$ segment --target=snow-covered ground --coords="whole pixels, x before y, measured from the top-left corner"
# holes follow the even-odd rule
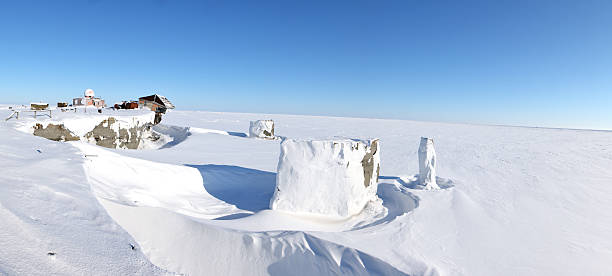
[[[452,124],[391,120],[257,114],[174,111],[164,116],[162,124],[153,129],[176,139],[158,150],[131,150],[109,149],[82,142],[54,142],[23,131],[23,124],[13,119],[0,124],[0,274],[21,275],[74,274],[80,275],[173,274],[202,275],[310,275],[333,274],[426,275],[610,275],[612,255],[612,132]],[[248,138],[249,121],[274,119],[276,135],[296,139],[318,137],[381,138],[381,166],[377,200],[370,202],[360,214],[342,220],[312,215],[298,215],[268,209],[274,190],[281,141]],[[418,149],[421,136],[434,138],[439,190],[417,189]],[[2,119],[9,115],[9,110],[1,109]]]

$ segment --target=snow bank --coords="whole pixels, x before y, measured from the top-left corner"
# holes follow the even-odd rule
[[[154,132],[151,128],[155,119],[155,113],[150,111],[139,111],[121,112],[105,110],[102,114],[93,112],[89,113],[58,112],[53,114],[53,118],[39,117],[25,117],[13,122],[17,129],[56,141],[76,140],[80,140],[108,148],[141,149],[157,148],[171,141],[171,137]]]
[[[345,218],[359,213],[369,201],[376,199],[378,173],[380,168],[379,143],[378,139],[370,140],[307,140],[301,141],[286,139],[281,142],[281,151],[278,166],[276,189],[270,203],[271,209],[280,210],[297,213],[307,213],[328,216]]]
[[[434,143],[432,138],[421,137],[420,145],[418,150],[419,168],[419,184],[423,186],[427,190],[436,189],[440,189],[436,182],[436,156],[434,148]]]
[[[273,139],[274,137],[274,121],[272,120],[258,120],[256,121],[250,121],[249,136],[252,137],[262,138]]]

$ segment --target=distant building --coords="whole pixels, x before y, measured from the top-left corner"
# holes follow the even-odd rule
[[[134,109],[138,108],[138,102],[134,101],[122,101],[124,102],[116,103],[114,106],[115,109]]]
[[[139,98],[139,100],[138,104],[141,108],[145,108],[149,109],[158,113],[165,113],[167,109],[173,109],[176,107],[165,97],[160,95],[154,94],[153,95],[142,97]]]
[[[40,102],[41,103],[31,103],[31,109],[34,110],[44,110],[48,108],[49,106],[49,104],[48,103],[44,103]]]
[[[80,98],[74,98],[73,101],[73,106],[94,106],[98,108],[102,108],[105,107],[105,101],[99,98],[96,98],[93,90],[91,89],[86,89],[84,93],[84,97]]]

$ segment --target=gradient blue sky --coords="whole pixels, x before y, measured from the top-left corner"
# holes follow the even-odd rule
[[[15,103],[67,101],[90,87],[110,103],[157,92],[168,97],[181,109],[326,115],[581,128],[612,129],[612,1],[410,1],[38,1],[14,1],[0,1],[0,102]]]

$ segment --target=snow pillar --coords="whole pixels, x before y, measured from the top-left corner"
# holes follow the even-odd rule
[[[359,213],[369,201],[376,199],[377,185],[380,167],[380,151],[378,139],[370,140],[351,140],[347,139],[331,140],[315,140],[299,141],[285,138],[281,143],[281,147],[276,184],[276,189],[270,203],[270,208],[289,212],[314,214],[340,218],[345,218]]]
[[[426,190],[436,189],[440,189],[436,182],[436,156],[434,148],[434,144],[433,139],[429,138],[421,137],[421,139],[418,153],[419,163],[419,184],[423,186]]]
[[[251,121],[250,124],[249,133],[249,137],[265,138],[269,139],[273,139],[274,137],[274,121],[272,120],[258,120],[256,121]]]

